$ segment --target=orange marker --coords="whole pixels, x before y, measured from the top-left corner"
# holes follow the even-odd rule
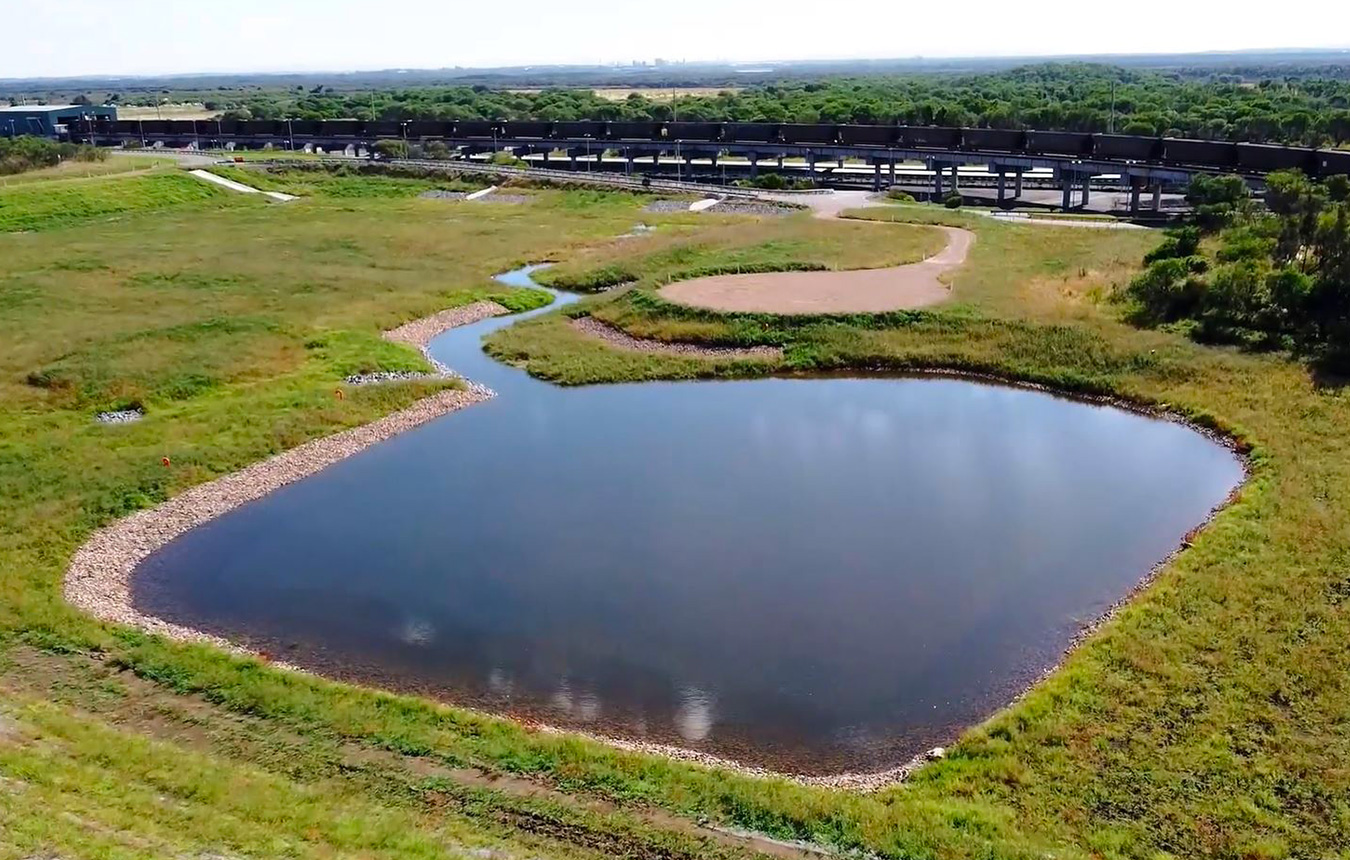
[[[170,458],[166,456],[163,457],[161,462],[164,467],[169,467],[171,464]]]

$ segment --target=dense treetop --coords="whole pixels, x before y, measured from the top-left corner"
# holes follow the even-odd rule
[[[1297,143],[1318,145],[1350,143],[1350,81],[1339,75],[1314,76],[1288,75],[1253,78],[1217,73],[1203,78],[1102,65],[1046,63],[986,74],[877,76],[768,83],[712,95],[684,95],[671,102],[635,93],[620,101],[607,100],[586,89],[548,89],[537,92],[520,92],[476,86],[333,93],[323,87],[243,94],[218,104],[243,116],[265,119],[411,119],[678,120],[921,124],[1046,129]]]
[[[1276,172],[1269,175],[1263,208],[1255,206],[1241,177],[1196,177],[1187,196],[1196,211],[1196,225],[1175,230],[1145,261],[1148,265],[1126,290],[1140,322],[1181,326],[1200,340],[1241,343],[1253,347],[1293,348],[1342,373],[1350,371],[1350,179],[1337,175],[1320,184],[1298,172]]]

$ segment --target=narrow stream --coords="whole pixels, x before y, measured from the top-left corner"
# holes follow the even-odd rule
[[[902,762],[994,711],[1056,659],[1077,631],[1127,592],[1242,480],[1242,466],[1228,450],[1185,426],[1033,391],[951,378],[826,378],[555,387],[488,358],[481,338],[537,311],[454,329],[432,343],[434,357],[500,393],[494,400],[420,426],[190,532],[144,562],[134,583],[138,608],[171,620],[220,633],[329,674],[606,735],[674,744],[798,774],[879,770]],[[512,286],[530,285],[528,267],[500,278]],[[562,292],[549,310],[577,298]]]

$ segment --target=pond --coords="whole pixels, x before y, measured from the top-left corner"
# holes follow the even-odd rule
[[[1121,598],[1242,480],[1242,466],[1229,450],[1187,427],[1106,406],[956,378],[798,378],[557,388],[484,356],[480,338],[519,316],[454,329],[432,344],[437,359],[500,392],[496,399],[423,425],[187,533],[145,561],[133,585],[140,610],[223,635],[327,674],[607,736],[671,744],[797,774],[875,771],[901,763],[995,711],[1056,661],[1077,632]],[[507,281],[528,283],[527,269]]]

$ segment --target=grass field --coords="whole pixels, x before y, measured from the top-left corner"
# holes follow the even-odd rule
[[[118,106],[118,119],[132,119],[153,120],[157,119],[178,120],[210,119],[219,115],[220,111],[208,110],[202,103],[175,103],[156,106]]]
[[[1350,686],[1350,457],[1347,389],[1283,357],[1201,347],[1175,334],[1132,329],[1107,297],[1156,237],[1142,233],[1020,226],[919,206],[864,211],[865,218],[963,224],[979,234],[968,265],[954,276],[954,304],[929,311],[834,319],[718,315],[662,303],[650,287],[691,270],[742,263],[852,267],[923,253],[932,234],[908,226],[645,215],[642,198],[588,191],[541,191],[529,206],[464,204],[377,193],[313,197],[283,206],[226,194],[178,201],[153,173],[82,182],[68,209],[97,212],[107,199],[161,202],[77,220],[52,217],[38,196],[0,190],[3,216],[44,229],[0,240],[0,489],[0,857],[407,856],[513,857],[733,857],[766,846],[726,832],[735,827],[891,858],[1345,858],[1350,821]],[[419,366],[417,355],[382,341],[379,331],[439,309],[499,294],[489,275],[525,261],[564,260],[553,278],[597,285],[620,266],[638,282],[573,306],[643,336],[784,345],[784,369],[953,366],[1162,404],[1234,433],[1252,447],[1253,477],[1240,498],[1127,609],[1025,699],[967,735],[944,759],[904,785],[867,796],[762,780],[624,752],[432,704],[282,671],[260,662],[99,625],[64,606],[59,581],[72,553],[96,526],[282,449],[397,409],[428,390],[421,384],[355,390],[340,402],[331,392],[346,371]],[[612,351],[577,334],[555,313],[498,333],[491,349],[564,383],[744,373],[744,366]],[[131,401],[146,407],[144,421],[114,428],[93,424],[93,411]],[[639,220],[659,225],[650,237],[617,239]]]
[[[174,170],[161,170],[133,180],[115,175],[79,181],[33,182],[0,188],[0,233],[48,230],[98,220],[106,220],[140,212],[152,211],[218,200],[224,205],[232,196],[219,188]]]
[[[143,171],[173,165],[173,159],[150,156],[121,156],[99,162],[69,161],[57,166],[14,175],[0,176],[0,189],[39,182],[45,183],[60,180],[77,180],[94,178],[136,171]]]

